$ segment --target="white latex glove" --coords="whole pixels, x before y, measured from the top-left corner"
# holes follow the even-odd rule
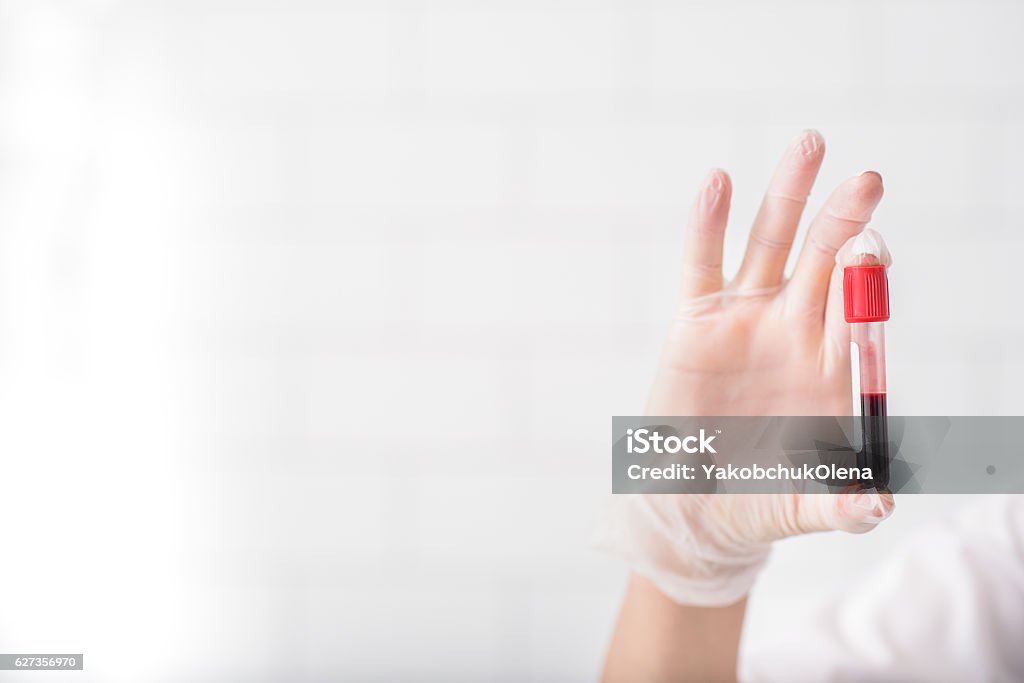
[[[880,174],[867,171],[838,185],[812,222],[790,280],[783,281],[785,266],[805,203],[823,159],[824,141],[817,131],[805,131],[793,142],[775,172],[752,227],[744,260],[735,279],[725,285],[721,268],[724,236],[731,195],[731,182],[725,171],[713,170],[701,188],[692,211],[686,241],[681,299],[658,369],[646,414],[654,416],[748,415],[849,415],[851,410],[850,332],[843,312],[842,265],[835,262],[840,248],[864,229],[883,193]],[[726,495],[619,495],[598,531],[598,544],[624,557],[636,572],[652,580],[664,593],[679,603],[710,606],[732,604],[747,594],[774,541],[795,534],[836,529],[857,533],[868,531],[893,511],[891,495],[864,492],[850,495]]]

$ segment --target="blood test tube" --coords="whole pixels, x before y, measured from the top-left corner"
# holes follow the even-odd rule
[[[887,490],[889,485],[889,452],[885,352],[885,323],[890,317],[887,272],[887,267],[876,254],[865,253],[857,255],[855,265],[844,267],[844,291],[845,319],[851,326],[851,341],[855,348],[851,349],[856,356],[854,384],[859,383],[861,448],[858,453],[857,464],[858,468],[870,468],[872,481],[861,480],[861,487]]]

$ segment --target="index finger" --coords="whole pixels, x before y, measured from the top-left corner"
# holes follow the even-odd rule
[[[811,224],[787,290],[786,296],[793,310],[815,317],[824,315],[829,280],[835,264],[835,256],[840,247],[851,237],[861,232],[872,216],[873,211],[881,199],[883,192],[882,178],[877,172],[867,171],[840,184],[827,200]]]

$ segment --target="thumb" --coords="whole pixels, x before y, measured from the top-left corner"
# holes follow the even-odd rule
[[[824,494],[804,496],[804,502],[800,507],[801,525],[807,532],[816,531],[840,530],[852,533],[863,533],[869,531],[892,514],[895,506],[894,499],[891,493],[870,489],[832,495]]]

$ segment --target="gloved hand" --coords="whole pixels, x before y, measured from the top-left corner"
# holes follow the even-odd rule
[[[812,222],[790,280],[783,281],[785,266],[802,212],[824,155],[824,140],[817,131],[805,131],[790,146],[773,176],[752,227],[744,259],[736,277],[726,285],[721,271],[723,240],[731,196],[731,182],[725,171],[712,170],[701,188],[691,213],[685,252],[681,299],[657,372],[647,411],[652,416],[749,415],[845,415],[851,412],[850,332],[843,312],[842,264],[837,264],[837,252],[862,232],[883,193],[881,175],[867,171],[838,185]],[[667,596],[682,604],[713,606],[735,603],[748,592],[774,541],[795,534],[836,529],[857,533],[867,531],[890,514],[894,504],[889,493],[863,492],[850,494],[618,495],[598,531],[598,544],[624,557],[635,572],[653,581]],[[847,246],[839,258],[853,259],[853,250]]]

